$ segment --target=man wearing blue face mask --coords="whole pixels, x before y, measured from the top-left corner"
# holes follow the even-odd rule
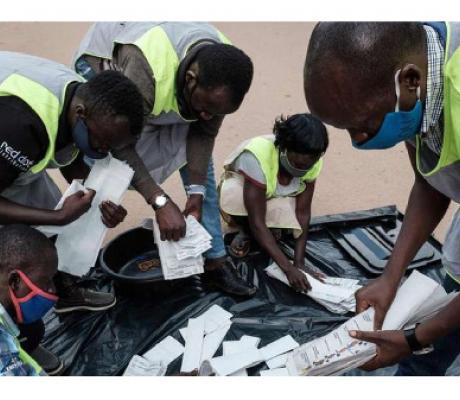
[[[38,231],[25,225],[13,224],[0,229],[0,376],[24,376],[45,375],[41,366],[28,354],[22,349],[18,339],[19,331],[16,323],[32,323],[41,319],[53,306],[57,299],[53,279],[56,272],[58,262],[56,249],[51,241]]]
[[[339,128],[348,130],[354,146],[359,149],[385,149],[404,141],[415,173],[415,181],[410,196],[402,228],[391,257],[382,276],[357,292],[357,313],[371,306],[375,308],[375,329],[381,329],[385,315],[393,300],[399,283],[407,266],[444,216],[450,201],[460,203],[460,23],[357,23],[319,23],[311,35],[304,71],[305,94],[310,111],[324,122]],[[404,359],[398,370],[398,375],[443,375],[460,352],[460,296],[436,316],[413,329],[405,331],[355,332],[351,336],[377,343],[377,356],[362,368],[370,370],[393,364]],[[444,286],[447,291],[460,290],[460,213],[456,213],[446,238],[443,250],[443,262],[447,273]]]
[[[142,97],[135,85],[127,78],[115,71],[107,71],[87,82],[64,65],[37,57],[11,52],[0,52],[0,225],[19,223],[31,225],[67,225],[89,210],[95,191],[79,192],[67,198],[61,210],[53,210],[62,195],[45,170],[49,168],[58,168],[69,183],[74,179],[85,179],[90,170],[83,161],[83,154],[97,159],[106,157],[109,152],[135,142],[143,126]],[[72,275],[59,272],[56,277],[59,299],[56,305],[56,311],[61,313],[79,310],[100,311],[112,307],[116,301],[112,293],[99,292],[82,287]],[[125,218],[126,209],[107,200],[99,205],[103,222],[109,227],[115,226]],[[25,317],[23,323],[31,324]],[[33,257],[41,257],[38,252]]]

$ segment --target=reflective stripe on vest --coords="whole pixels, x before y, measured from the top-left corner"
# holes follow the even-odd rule
[[[152,69],[155,81],[155,94],[154,107],[152,111],[153,115],[157,116],[162,113],[174,112],[180,115],[176,95],[176,75],[180,63],[187,53],[188,49],[199,41],[209,39],[220,42],[230,44],[230,41],[221,33],[210,24],[200,23],[164,23],[156,26],[150,29],[137,39],[131,43],[135,45],[142,51]],[[123,38],[125,32],[115,40],[118,43],[127,43]]]
[[[48,136],[49,143],[44,158],[37,163],[31,168],[31,172],[37,173],[46,168],[50,162],[57,163],[54,159],[55,151],[55,144],[57,135],[59,119],[63,107],[65,92],[68,84],[74,81],[82,81],[82,78],[63,65],[37,57],[10,52],[0,52],[0,96],[15,96],[27,103],[43,122]],[[71,160],[67,160],[66,164],[70,163],[79,152],[75,152]]]
[[[37,375],[43,374],[43,370],[41,366],[26,352],[23,350],[19,342],[15,336],[14,338],[14,342],[18,350],[19,357],[23,363],[28,365],[32,367]],[[5,325],[1,316],[0,317],[0,324],[4,326],[6,326]]]
[[[460,23],[446,23],[447,27],[447,38],[444,65],[444,90],[443,99],[444,125],[443,142],[440,156],[436,165],[429,171],[423,171],[421,166],[420,153],[421,144],[419,134],[416,139],[417,147],[417,169],[424,177],[431,177],[450,165],[460,160]]]
[[[256,137],[250,141],[242,150],[251,152],[257,159],[265,176],[266,182],[266,197],[270,198],[275,195],[278,178],[279,162],[279,149],[274,144],[274,140],[264,137]],[[302,184],[299,187],[297,194],[301,193],[305,188],[305,182],[310,182],[315,180],[319,175],[321,171],[323,163],[323,159],[319,159],[313,166],[304,176],[300,178]]]

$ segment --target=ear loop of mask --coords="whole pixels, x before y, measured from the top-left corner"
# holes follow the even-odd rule
[[[52,301],[58,301],[58,296],[52,294],[44,291],[37,286],[28,278],[26,274],[19,270],[13,270],[13,272],[16,272],[31,291],[26,296],[19,298],[15,295],[11,287],[9,287],[9,293],[18,318],[18,322],[22,324],[23,318],[22,312],[19,304],[25,302],[29,300],[35,295],[40,295]]]
[[[400,68],[396,73],[395,76],[395,90],[397,99],[395,108],[395,112],[399,112],[400,110],[399,106],[400,98],[400,87],[399,78],[401,70]],[[418,100],[420,100],[421,94],[421,90],[420,85],[419,85],[416,90],[417,101]]]

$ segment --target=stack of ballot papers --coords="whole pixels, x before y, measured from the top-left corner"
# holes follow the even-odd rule
[[[211,248],[211,242],[212,238],[206,230],[193,216],[189,215],[186,219],[186,233],[185,237],[176,242],[170,241],[161,241],[159,226],[155,220],[153,222],[153,229],[155,242],[158,246],[162,269],[165,280],[170,280],[183,278],[204,272],[204,260],[202,254],[206,251]]]
[[[59,260],[58,269],[76,276],[83,276],[94,266],[108,228],[104,224],[101,219],[101,212],[99,208],[101,202],[109,200],[116,204],[120,203],[130,184],[135,171],[126,163],[110,156],[95,162],[85,182],[85,187],[77,181],[73,181],[55,208],[60,210],[66,198],[80,190],[87,192],[87,189],[94,189],[96,193],[89,210],[79,218],[71,223],[64,226],[43,226],[37,228],[46,234],[57,234],[56,246]]]
[[[358,280],[330,277],[326,277],[323,283],[306,272],[301,270],[306,276],[311,286],[311,290],[303,293],[310,297],[330,311],[337,314],[342,314],[355,311],[355,292],[361,287]],[[289,282],[285,274],[277,264],[274,262],[264,270],[269,276],[289,285]]]
[[[364,342],[351,338],[348,333],[351,330],[372,331],[374,322],[374,309],[370,308],[352,318],[335,330],[324,336],[302,345],[289,355],[286,365],[290,375],[340,375],[352,369],[359,367],[374,357],[376,353],[376,347],[373,343]],[[402,329],[424,320],[434,315],[442,308],[455,298],[457,292],[447,294],[441,285],[415,270],[401,285],[385,318],[382,329],[387,330]]]

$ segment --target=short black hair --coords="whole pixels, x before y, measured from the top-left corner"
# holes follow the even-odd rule
[[[320,120],[308,113],[296,114],[286,118],[282,116],[277,118],[274,125],[273,130],[275,137],[275,145],[281,150],[291,151],[296,153],[313,155],[318,157],[325,153],[329,144],[328,134],[325,126]]]
[[[212,88],[226,86],[231,92],[231,100],[234,105],[239,105],[243,100],[250,87],[253,76],[253,64],[250,58],[243,51],[232,45],[217,43],[203,46],[198,51],[194,59],[197,63],[199,68],[199,85]]]
[[[89,112],[102,115],[117,115],[124,116],[129,120],[131,134],[135,136],[139,135],[143,127],[144,122],[143,99],[139,90],[135,84],[121,73],[117,71],[107,70],[96,75],[83,84],[78,88],[77,95],[82,98],[88,108]]]
[[[357,87],[365,87],[367,91],[383,89],[394,78],[394,69],[397,64],[405,60],[407,56],[417,53],[425,49],[425,37],[423,24],[416,22],[321,22],[314,27],[308,46],[304,69],[305,90],[307,90],[308,83],[325,73],[327,65],[335,66],[339,63],[350,69],[346,71],[353,74],[353,78],[357,83]]]
[[[34,268],[49,268],[51,263],[57,263],[57,254],[55,246],[43,233],[29,226],[21,224],[13,224],[0,227],[0,270],[11,268],[18,268],[24,271]]]

